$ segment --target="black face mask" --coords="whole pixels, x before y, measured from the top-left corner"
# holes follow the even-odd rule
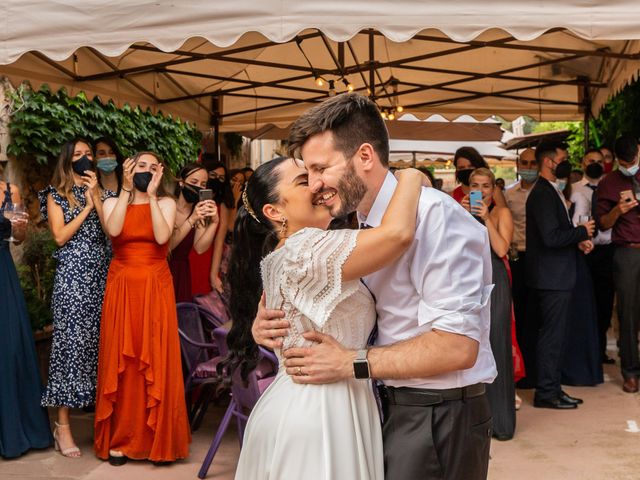
[[[84,175],[86,170],[93,171],[93,163],[86,154],[81,157],[76,161],[72,162],[72,168],[75,173],[79,175]]]
[[[587,166],[585,170],[586,175],[590,178],[594,179],[598,179],[602,176],[604,172],[604,168],[601,164],[596,162],[597,163],[592,163]]]
[[[135,173],[133,178],[134,184],[137,190],[141,192],[147,192],[148,186],[153,176],[151,172],[139,172]]]
[[[561,179],[568,178],[571,172],[571,166],[570,162],[565,160],[556,165],[555,171],[555,175],[556,177]]]
[[[181,188],[181,192],[186,202],[191,204],[199,202],[199,193],[202,188],[192,185],[185,185]]]
[[[456,179],[461,183],[466,186],[469,186],[470,182],[470,176],[474,169],[463,169],[465,170],[460,170],[456,171]]]
[[[223,181],[216,179],[209,179],[207,183],[207,188],[212,190],[214,195],[214,196],[218,193],[222,191],[223,187]]]

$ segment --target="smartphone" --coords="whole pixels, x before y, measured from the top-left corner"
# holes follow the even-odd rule
[[[201,189],[199,192],[199,201],[212,200],[213,200],[213,191],[210,189]]]
[[[477,190],[472,190],[474,191],[470,191],[469,196],[470,207],[473,209],[475,207],[480,207],[482,203],[482,192]]]
[[[632,190],[626,190],[620,192],[620,196],[621,200],[623,200],[628,203],[633,201],[634,199],[634,195]]]

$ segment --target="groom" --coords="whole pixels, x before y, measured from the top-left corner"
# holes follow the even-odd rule
[[[384,382],[379,388],[384,414],[383,432],[386,479],[485,479],[487,474],[491,430],[491,414],[485,394],[485,384],[494,381],[496,369],[489,343],[489,302],[492,274],[487,231],[448,195],[430,188],[421,193],[415,240],[411,248],[393,264],[363,279],[376,300],[378,334],[374,346],[364,351],[347,350],[332,337],[318,332],[307,332],[304,337],[318,344],[310,348],[291,348],[284,352],[287,371],[296,383],[319,384],[330,383],[349,378],[374,378]],[[361,228],[378,227],[398,182],[388,170],[389,142],[386,128],[376,105],[365,97],[353,93],[336,96],[307,111],[292,126],[289,139],[290,153],[304,160],[315,202],[327,206],[335,218],[356,211]],[[258,343],[277,349],[288,325],[281,312],[266,310],[261,304],[252,331]]]

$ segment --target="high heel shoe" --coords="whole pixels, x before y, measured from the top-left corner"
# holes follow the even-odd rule
[[[55,428],[53,433],[54,441],[54,446],[55,450],[60,452],[64,456],[70,458],[79,458],[82,454],[80,450],[77,446],[69,447],[71,448],[61,449],[60,446],[58,436],[58,429],[64,427],[70,428],[70,424],[59,424],[55,421]]]

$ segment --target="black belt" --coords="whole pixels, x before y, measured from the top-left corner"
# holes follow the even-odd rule
[[[416,406],[432,406],[441,404],[447,401],[462,400],[478,397],[485,393],[485,384],[479,383],[473,385],[457,388],[437,390],[406,387],[391,387],[382,385],[378,386],[378,391],[383,402],[391,405]]]

